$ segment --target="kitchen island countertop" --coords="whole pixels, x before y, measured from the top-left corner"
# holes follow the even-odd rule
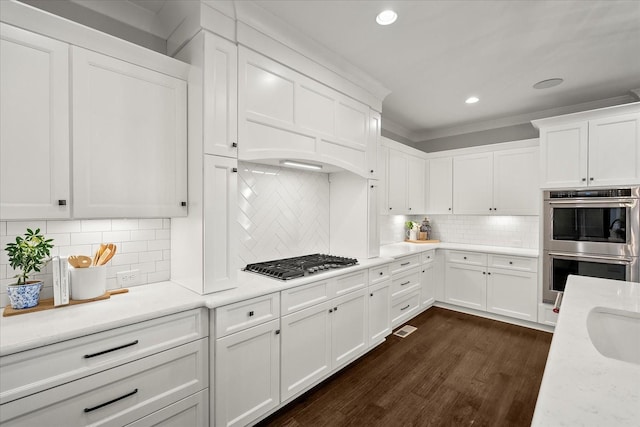
[[[640,365],[603,356],[592,344],[587,327],[587,318],[593,307],[602,307],[640,314],[640,283],[626,282],[579,276],[569,276],[557,324],[552,341],[532,423],[536,427],[585,426],[638,426],[640,422]]]

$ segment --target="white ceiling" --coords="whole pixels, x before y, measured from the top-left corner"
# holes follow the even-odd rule
[[[535,112],[629,94],[630,90],[640,88],[640,1],[404,1],[258,0],[259,5],[346,59],[378,80],[392,92],[383,102],[383,118],[402,126],[416,141],[426,139],[438,130]],[[383,28],[375,23],[375,15],[386,8],[393,8],[399,16],[395,24]],[[533,89],[532,84],[556,76],[566,81],[558,87],[544,90]],[[479,96],[481,102],[467,106],[463,101],[471,95]]]

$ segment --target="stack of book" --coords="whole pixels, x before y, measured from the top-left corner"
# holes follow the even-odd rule
[[[62,257],[54,256],[51,261],[52,262],[53,278],[53,292],[54,306],[66,305],[69,304],[70,297],[69,274],[69,266],[67,257]]]

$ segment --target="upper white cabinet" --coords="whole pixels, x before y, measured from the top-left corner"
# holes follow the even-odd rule
[[[297,159],[331,164],[365,177],[373,177],[376,173],[375,162],[377,137],[369,137],[369,132],[380,132],[379,115],[363,104],[251,50],[239,47],[238,129],[239,147],[238,157],[242,160]]]
[[[640,183],[640,103],[635,103],[534,121],[533,124],[540,129],[540,148],[541,186],[545,188],[575,188],[591,186],[631,185]]]
[[[1,23],[0,28],[0,140],[0,216],[1,220],[14,219],[45,219],[70,217],[69,120],[69,45],[43,36]]]
[[[453,209],[453,157],[443,157],[441,158],[433,158],[428,161],[428,191],[427,212],[431,214],[451,214]]]
[[[187,190],[186,173],[186,82],[182,80],[104,55],[73,46],[73,145],[74,217],[170,217],[186,215]]]
[[[237,46],[233,43],[204,31],[198,36],[203,40],[197,40],[194,44],[203,43],[198,46],[203,52],[204,63],[199,71],[203,73],[202,78],[203,107],[204,153],[229,157],[237,157],[237,64]]]
[[[538,189],[537,168],[538,151],[537,147],[522,148],[457,156],[453,160],[454,213],[461,214],[533,215],[538,214]]]
[[[388,157],[387,184],[388,197],[387,195],[388,211],[391,214],[419,214],[424,213],[425,197],[426,194],[425,189],[425,159],[390,148]]]

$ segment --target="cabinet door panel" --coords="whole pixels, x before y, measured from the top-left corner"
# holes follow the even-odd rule
[[[601,186],[608,185],[628,185],[640,182],[640,114],[630,114],[605,119],[593,120],[589,122],[589,162],[588,175],[589,185]]]
[[[180,206],[186,199],[186,82],[127,62],[73,46],[73,131],[74,217],[166,217],[186,215],[186,207]]]
[[[494,313],[517,318],[534,322],[537,322],[537,274],[514,271],[490,269],[487,284],[487,311]]]
[[[340,142],[344,144],[360,150],[366,153],[368,131],[369,123],[368,124],[369,111],[368,107],[362,104],[349,100],[346,98],[337,102],[336,107],[336,128],[335,133]]]
[[[539,170],[539,151],[537,147],[499,151],[494,152],[493,204],[494,212],[500,215],[538,215],[540,199],[539,190],[539,180],[538,176]]]
[[[587,121],[576,124],[541,130],[540,134],[541,146],[541,154],[540,159],[542,186],[549,188],[573,187],[586,185],[587,171],[587,146],[588,130]]]
[[[126,426],[129,427],[183,427],[187,426],[200,427],[205,427],[209,425],[209,419],[208,415],[209,411],[209,403],[208,388],[195,394],[168,406]]]
[[[428,183],[429,187],[427,212],[433,214],[452,214],[453,198],[453,161],[450,156],[445,158],[430,159],[428,173]]]
[[[390,284],[388,280],[373,286],[369,286],[369,300],[368,302],[369,308],[368,312],[369,320],[368,326],[369,330],[369,346],[373,345],[381,341],[391,333],[391,307]]]
[[[69,88],[68,45],[64,43],[4,24],[0,24],[0,150],[0,216],[1,220],[18,219],[29,219],[68,218],[70,214],[69,149]],[[66,200],[66,205],[59,206],[59,200]]]
[[[297,123],[303,128],[320,132],[329,135],[333,135],[335,131],[335,121],[334,106],[335,100],[329,96],[306,85],[301,84],[297,86],[297,98],[295,106]]]
[[[425,160],[414,156],[408,156],[407,164],[408,168],[408,187],[407,202],[408,212],[411,214],[420,214],[425,212],[425,198],[426,194],[425,187]]]
[[[246,111],[265,118],[293,125],[294,121],[294,82],[290,77],[279,74],[272,70],[264,68],[255,63],[246,63]]]
[[[204,160],[204,260],[204,294],[236,286],[235,281],[237,274],[237,212],[237,173],[232,170],[237,167],[236,159],[205,155]]]
[[[367,153],[367,169],[369,173],[369,178],[378,179],[384,179],[384,175],[381,174],[378,165],[379,164],[378,157],[379,148],[381,133],[381,114],[371,109],[369,111],[369,124],[370,124],[368,136]]]
[[[279,326],[279,319],[216,340],[215,367],[215,426],[242,426],[246,425],[280,404],[279,391],[280,362],[279,335],[275,333]]]
[[[389,213],[394,214],[406,213],[407,209],[406,200],[407,202],[407,174],[408,164],[407,157],[400,152],[392,149],[389,150],[388,175],[388,203]]]
[[[493,153],[483,153],[455,157],[453,161],[453,171],[454,175],[453,182],[454,214],[477,214],[486,215],[492,213],[493,203]]]
[[[204,99],[204,153],[233,157],[237,157],[237,148],[232,145],[237,142],[237,48],[235,44],[206,32],[205,37],[205,53]]]
[[[431,262],[422,266],[420,282],[421,284],[421,306],[424,307],[430,306],[435,303],[437,290],[436,289],[436,285],[434,273],[435,271],[435,262]]]
[[[366,309],[367,307],[366,290],[361,290],[335,299],[331,302],[334,307],[334,311],[331,315],[332,361],[333,368],[335,369],[349,362],[363,352],[367,345],[367,316]]]
[[[446,302],[466,307],[482,310],[486,310],[486,274],[485,267],[461,265],[462,264],[447,264],[445,294]]]
[[[330,317],[329,308],[333,302],[329,301],[286,316],[282,317],[281,388],[282,402],[290,398],[325,376],[331,371],[331,358]]]

